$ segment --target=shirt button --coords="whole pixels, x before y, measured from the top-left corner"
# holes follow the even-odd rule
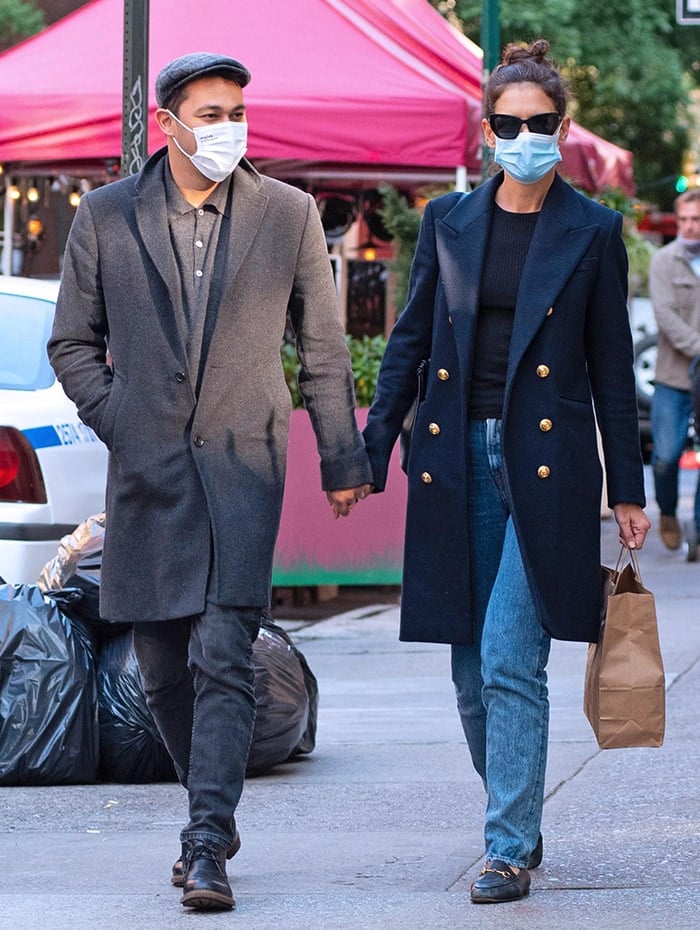
[[[204,210],[200,208],[198,211],[197,210],[199,216],[204,216]]]
[[[549,467],[545,465],[540,465],[537,470],[538,477],[544,479],[549,477],[551,472]]]
[[[194,445],[200,448],[204,445],[205,441],[202,437],[198,435],[194,439]]]
[[[197,248],[201,248],[203,247],[203,243],[202,240],[197,240],[196,239],[195,244]]]
[[[428,430],[431,435],[435,436],[439,435],[441,431],[439,426],[436,422],[431,422],[428,427]]]
[[[181,372],[177,372],[175,376],[175,380],[179,383],[183,383],[186,379],[186,377],[185,373]]]
[[[544,432],[551,430],[553,425],[551,419],[545,418],[540,421],[539,426],[540,430]]]
[[[538,377],[543,378],[547,378],[550,373],[550,368],[546,365],[542,364],[537,367],[536,372]]]
[[[427,472],[423,472],[421,475],[421,479],[423,483],[428,484],[432,483],[432,478],[431,474]]]
[[[198,269],[198,270],[195,271],[195,275],[198,277],[202,277],[203,275],[203,271]]]

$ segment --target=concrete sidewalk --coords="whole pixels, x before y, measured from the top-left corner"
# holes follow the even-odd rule
[[[199,925],[257,930],[379,930],[456,930],[462,928],[513,930],[653,930],[686,930],[700,926],[700,743],[697,735],[700,700],[700,566],[662,549],[654,532],[640,558],[644,580],[655,593],[668,681],[667,736],[663,749],[599,751],[581,708],[586,645],[554,643],[550,665],[551,737],[544,822],[545,857],[528,898],[511,904],[476,907],[469,902],[469,885],[481,866],[484,796],[480,781],[470,768],[449,679],[448,647],[397,643],[398,609],[384,605],[363,608],[314,624],[286,623],[320,681],[319,738],[315,753],[262,778],[248,779],[238,817],[244,847],[228,867],[238,905],[233,913],[191,913],[182,908],[168,879],[184,814],[184,793],[177,785],[101,785],[39,788],[0,788],[0,929],[14,930],[162,930]],[[603,522],[606,562],[617,557],[615,526]]]

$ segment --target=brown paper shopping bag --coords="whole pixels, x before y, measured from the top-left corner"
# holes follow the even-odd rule
[[[659,644],[654,595],[643,586],[635,553],[623,547],[616,570],[606,569],[608,593],[599,642],[589,645],[584,688],[584,711],[594,731],[600,748],[660,747],[663,742],[665,726],[665,687],[663,663]],[[620,568],[626,553],[629,558],[628,564]]]

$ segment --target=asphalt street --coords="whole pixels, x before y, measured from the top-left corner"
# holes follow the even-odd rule
[[[482,865],[484,790],[469,764],[450,685],[448,647],[398,643],[398,608],[384,603],[366,604],[318,622],[284,621],[320,682],[318,745],[312,754],[262,777],[248,779],[238,817],[244,846],[228,867],[238,907],[231,913],[192,913],[179,906],[179,891],[168,883],[185,809],[184,791],[175,784],[0,788],[0,928],[10,930],[170,930],[197,925],[245,930],[390,930],[490,930],[580,930],[686,930],[700,926],[700,825],[698,711],[700,704],[700,566],[664,549],[654,529],[641,556],[642,579],[655,594],[667,679],[667,734],[662,749],[599,750],[581,708],[586,645],[554,642],[550,664],[551,732],[543,829],[545,853],[542,867],[533,873],[530,897],[506,905],[472,906],[468,888]],[[617,551],[615,525],[603,520],[604,561],[614,563]],[[683,474],[683,508],[689,514],[692,473]]]

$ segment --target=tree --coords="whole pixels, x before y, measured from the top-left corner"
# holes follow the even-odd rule
[[[551,42],[553,55],[570,83],[572,94],[572,113],[583,126],[615,143],[631,150],[635,157],[635,175],[640,195],[668,209],[675,194],[674,182],[689,144],[689,89],[700,76],[697,49],[681,30],[694,28],[675,25],[673,5],[666,0],[629,0],[623,5],[604,0],[588,0],[584,5],[571,0],[500,0],[501,45],[511,41],[530,41],[543,35]],[[462,27],[471,40],[480,42],[481,0],[432,0],[434,6]]]
[[[0,51],[6,50],[21,40],[39,32],[45,25],[44,14],[29,0],[0,0]]]

